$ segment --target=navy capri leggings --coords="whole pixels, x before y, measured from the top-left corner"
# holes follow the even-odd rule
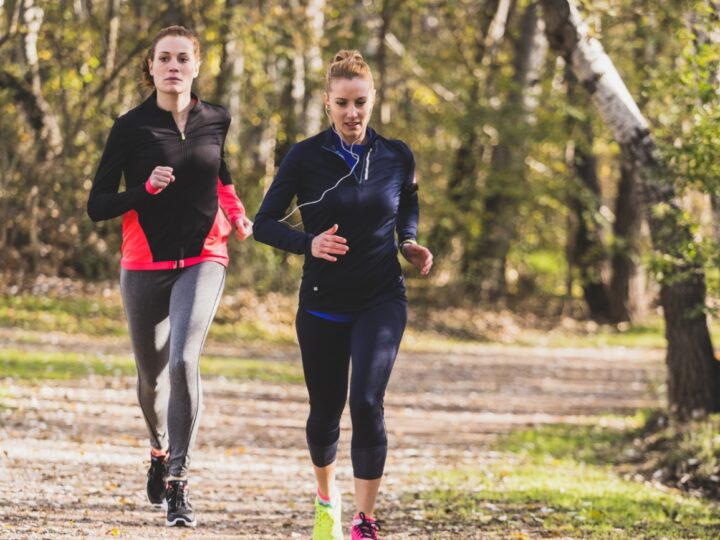
[[[383,475],[388,444],[384,418],[384,396],[407,320],[407,300],[403,297],[397,297],[353,315],[351,322],[336,322],[313,315],[300,308],[297,314],[296,327],[301,353],[305,380],[309,395],[310,411],[306,427],[307,441],[313,465],[323,467],[335,462],[340,431],[340,421],[348,393],[348,372],[352,362],[352,371],[349,382],[352,429],[351,453],[354,477],[371,481]]]

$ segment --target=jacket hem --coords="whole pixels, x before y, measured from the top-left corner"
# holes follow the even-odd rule
[[[206,262],[216,262],[226,267],[230,258],[221,256],[199,256],[178,260],[164,261],[142,262],[125,261],[121,260],[121,267],[126,270],[165,270],[180,269]]]

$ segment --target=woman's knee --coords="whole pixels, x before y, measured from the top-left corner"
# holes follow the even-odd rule
[[[353,420],[353,424],[360,422],[373,424],[378,422],[382,422],[384,415],[383,399],[371,396],[358,396],[350,398],[350,406],[351,416]]]

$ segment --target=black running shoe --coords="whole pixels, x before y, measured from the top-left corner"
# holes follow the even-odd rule
[[[165,496],[167,503],[167,517],[166,526],[179,526],[196,527],[196,522],[193,510],[189,500],[189,490],[187,481],[181,480],[174,480],[167,482]]]
[[[165,478],[167,475],[167,467],[166,469],[167,456],[155,456],[151,454],[150,466],[147,473],[147,493],[148,499],[153,506],[164,506],[165,496]]]

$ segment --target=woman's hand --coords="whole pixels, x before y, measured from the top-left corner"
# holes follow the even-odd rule
[[[236,233],[236,237],[241,241],[246,239],[251,236],[253,232],[252,228],[254,223],[245,216],[242,217],[237,218],[233,223]]]
[[[175,181],[174,175],[172,173],[174,168],[166,166],[156,166],[153,170],[148,180],[155,193],[158,193],[166,189],[169,184]]]
[[[311,245],[311,252],[314,257],[324,259],[332,262],[336,262],[338,258],[333,255],[345,255],[349,250],[346,239],[335,235],[338,229],[338,225],[336,224],[327,230],[313,238]]]
[[[409,242],[402,244],[401,251],[404,257],[415,267],[420,270],[421,275],[425,276],[428,275],[433,263],[433,256],[429,249],[416,243]]]

